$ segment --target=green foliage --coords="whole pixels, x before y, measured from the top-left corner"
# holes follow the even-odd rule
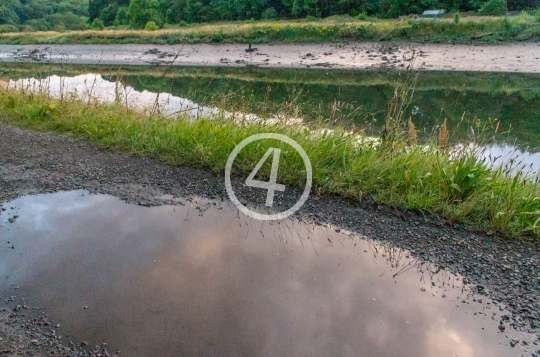
[[[272,20],[280,18],[278,13],[274,7],[270,7],[262,12],[261,15],[261,19],[268,20]]]
[[[26,25],[31,27],[34,31],[47,31],[49,28],[49,24],[46,20],[42,19],[33,19],[25,22]]]
[[[0,25],[0,33],[17,32],[19,31],[17,27],[12,25],[4,24],[5,25]]]
[[[460,20],[460,16],[459,12],[456,12],[454,16],[454,22],[456,25],[459,24]]]
[[[0,24],[6,24],[15,26],[24,27],[25,31],[32,29],[38,31],[43,31],[53,29],[59,30],[64,29],[76,30],[86,28],[85,23],[87,19],[88,11],[88,0],[2,0],[0,3]]]
[[[118,25],[128,25],[129,23],[128,13],[128,9],[126,6],[123,6],[119,7],[116,14],[115,21]]]
[[[109,26],[113,25],[113,24],[116,19],[117,11],[118,11],[118,7],[117,3],[113,3],[108,5],[108,6],[101,10],[99,18],[103,21],[104,25]]]
[[[349,14],[365,21],[371,16],[377,16],[383,18],[392,18],[413,13],[418,14],[427,9],[439,8],[464,12],[477,10],[484,15],[504,15],[506,10],[531,10],[538,6],[540,0],[339,0],[333,1],[323,0],[152,0],[0,0],[0,25],[29,26],[36,30],[49,30],[63,23],[66,30],[77,30],[84,29],[86,23],[91,23],[97,18],[101,19],[105,26],[121,26],[130,25],[134,28],[143,29],[148,21],[153,21],[160,27],[164,24],[197,23],[228,20],[272,20],[282,18],[305,18],[309,21],[318,18]],[[540,14],[535,17],[540,21]]]
[[[162,24],[162,18],[159,9],[159,4],[157,0],[131,0],[128,9],[128,15],[129,23],[133,28],[137,28],[141,29],[145,27],[148,22],[153,22],[159,26]]]
[[[91,29],[96,30],[103,30],[104,28],[104,21],[99,18],[95,18],[92,22],[90,26]]]
[[[64,23],[61,22],[54,25],[53,30],[57,32],[64,32],[66,29],[66,27]]]
[[[365,11],[364,11],[359,14],[358,14],[357,18],[362,21],[368,21],[369,19],[369,17]]]
[[[4,24],[11,25],[16,25],[20,23],[20,18],[23,11],[23,6],[19,0],[2,0],[0,3],[0,25]]]
[[[224,40],[224,36],[222,31],[221,30],[212,35],[212,42],[219,43],[223,41]]]
[[[181,22],[180,20],[179,26],[182,27],[187,27],[188,25],[188,23],[186,21],[182,20]]]
[[[100,104],[96,102],[81,102],[74,98],[61,101],[46,96],[12,91],[0,93],[0,107],[3,121],[19,126],[44,131],[56,130],[84,138],[103,146],[158,158],[172,165],[187,165],[222,172],[229,155],[237,143],[254,134],[266,132],[284,133],[300,144],[316,168],[313,178],[313,190],[318,193],[335,194],[355,200],[369,195],[378,202],[398,208],[419,210],[430,213],[441,214],[453,221],[472,223],[480,229],[499,232],[510,236],[531,235],[540,237],[540,212],[539,185],[520,174],[510,178],[500,170],[491,170],[469,150],[456,151],[451,158],[449,152],[439,148],[433,143],[426,146],[410,145],[398,140],[392,148],[384,149],[368,142],[360,144],[357,135],[347,135],[348,129],[337,127],[322,134],[323,127],[314,127],[310,130],[304,127],[281,124],[268,125],[254,121],[240,125],[235,121],[219,118],[193,120],[182,115],[172,118],[153,116],[132,110],[118,104]],[[255,146],[238,157],[233,168],[235,174],[248,174],[266,151],[271,142]],[[281,172],[287,173],[279,178],[284,183],[303,187],[305,180],[304,168],[301,161],[289,160],[283,155]]]
[[[502,16],[506,14],[506,0],[488,0],[487,2],[483,4],[481,8],[477,11],[483,15]]]
[[[305,20],[308,22],[316,21],[318,19],[315,17],[310,15],[308,16],[307,16]]]
[[[144,30],[145,29],[147,31],[155,31],[159,29],[159,28],[155,22],[153,21],[149,21],[145,26]]]

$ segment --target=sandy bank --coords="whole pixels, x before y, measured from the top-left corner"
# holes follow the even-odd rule
[[[263,44],[254,46],[254,52],[246,52],[246,45],[234,45],[208,44],[167,46],[141,45],[0,45],[0,62],[24,61],[29,62],[45,62],[49,61],[85,64],[142,64],[165,63],[174,60],[174,65],[193,66],[253,66],[303,68],[329,68],[352,69],[387,68],[406,68],[410,61],[412,53],[416,53],[416,65],[424,64],[423,69],[432,70],[482,71],[540,73],[540,44],[533,42],[483,46],[439,44],[400,44],[351,42],[340,44]],[[179,57],[174,57],[177,52]]]

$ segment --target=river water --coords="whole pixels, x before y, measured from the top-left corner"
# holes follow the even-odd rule
[[[394,82],[404,75],[396,72],[268,69],[179,68],[164,73],[162,69],[133,67],[122,74],[116,67],[98,66],[91,68],[73,66],[65,69],[43,65],[14,64],[4,70],[11,86],[33,90],[43,90],[57,97],[64,93],[75,93],[85,101],[90,97],[105,102],[115,101],[142,109],[158,111],[166,116],[187,115],[193,118],[222,116],[258,120],[263,119],[270,123],[287,118],[297,123],[322,122],[330,127],[336,123],[361,128],[367,136],[376,137],[380,135],[385,118],[387,106],[393,95]],[[526,74],[425,72],[420,75],[410,104],[405,113],[415,124],[420,141],[428,142],[437,138],[440,125],[447,119],[451,143],[455,145],[474,145],[488,161],[495,160],[495,164],[506,166],[508,172],[522,171],[533,175],[540,170],[540,75]]]

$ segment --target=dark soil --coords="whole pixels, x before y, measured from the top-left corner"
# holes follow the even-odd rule
[[[457,274],[461,274],[472,290],[488,298],[501,309],[507,308],[512,314],[501,316],[500,327],[502,331],[512,329],[536,334],[538,338],[533,344],[540,344],[540,241],[529,238],[513,239],[477,232],[460,224],[455,224],[435,216],[397,210],[379,205],[368,198],[359,203],[328,196],[319,196],[312,193],[306,204],[295,214],[295,218],[341,229],[346,229],[372,239],[408,250],[415,256]],[[177,198],[185,200],[195,196],[229,201],[224,184],[223,173],[218,174],[194,168],[169,166],[151,158],[131,155],[97,147],[87,142],[63,135],[28,131],[0,123],[0,204],[24,195],[83,189],[96,193],[114,195],[130,203],[148,206],[167,204],[179,204]],[[24,345],[30,348],[41,348],[41,338],[30,338],[31,333],[49,340],[47,348],[58,348],[58,354],[69,356],[80,353],[80,344],[62,345],[51,331],[52,322],[45,326],[28,320],[23,314],[27,310],[13,311],[13,306],[2,312],[0,308],[0,356],[5,346],[8,339],[12,346]],[[266,191],[245,189],[238,179],[233,184],[241,201],[264,202]],[[292,206],[302,192],[287,190],[276,198],[277,208]],[[0,291],[0,295],[13,293]],[[9,355],[22,355],[20,351]],[[30,342],[37,339],[38,343]]]

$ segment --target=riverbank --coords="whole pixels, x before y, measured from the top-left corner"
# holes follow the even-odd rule
[[[531,73],[540,73],[540,43],[529,42],[509,44],[474,46],[467,45],[391,43],[350,42],[345,44],[258,44],[253,52],[246,52],[246,45],[224,44],[207,44],[176,46],[120,45],[26,45],[0,45],[0,62],[62,63],[116,65],[142,65],[169,64],[181,66],[215,66],[238,67],[254,66],[265,67],[292,68],[378,69],[407,69],[415,57],[416,66],[425,70],[446,71],[477,71]]]
[[[323,19],[227,22],[192,24],[184,26],[170,25],[166,28],[153,31],[135,30],[126,27],[110,28],[103,30],[92,30],[61,32],[48,31],[42,32],[16,32],[0,34],[0,44],[145,44],[168,45],[206,43],[275,43],[294,42],[313,43],[355,41],[402,41],[444,43],[460,43],[464,44],[527,41],[535,41],[540,39],[540,24],[538,17],[523,13],[517,16],[506,17],[492,16],[464,16],[456,20],[454,16],[448,15],[439,19],[401,17],[400,19],[387,19],[365,18],[361,20],[350,16],[334,16]]]

